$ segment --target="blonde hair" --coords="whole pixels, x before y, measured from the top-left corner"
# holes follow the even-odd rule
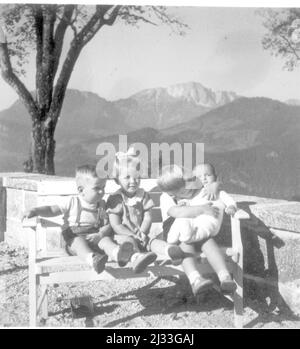
[[[77,186],[77,188],[81,187],[85,184],[87,179],[90,178],[99,178],[96,171],[96,166],[88,164],[84,165],[82,165],[77,167],[75,173],[75,178]],[[103,178],[102,178],[100,179],[107,180]]]
[[[134,154],[134,150],[130,148],[127,153],[121,152],[116,153],[116,157],[113,166],[112,177],[117,181],[121,171],[125,169],[134,169],[138,171],[141,164],[139,157],[138,157]]]
[[[161,190],[166,192],[167,191],[179,190],[187,185],[186,184],[186,183],[192,181],[194,178],[192,174],[188,172],[182,167],[175,164],[174,165],[164,166],[161,171],[162,175],[158,178],[157,183],[157,184],[160,189]]]

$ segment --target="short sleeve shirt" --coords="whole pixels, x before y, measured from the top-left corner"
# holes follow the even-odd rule
[[[139,188],[136,193],[135,197],[128,197],[120,190],[113,194],[108,197],[107,204],[107,214],[115,214],[121,217],[122,224],[132,231],[134,232],[135,230],[140,228],[144,218],[144,213],[152,208],[154,204],[148,193],[141,188]]]
[[[106,205],[104,200],[102,200],[96,204],[89,204],[82,200],[80,196],[73,196],[66,199],[58,205],[63,215],[64,221],[63,230],[70,226],[92,227],[99,228],[104,225],[108,224],[108,217],[106,213]]]

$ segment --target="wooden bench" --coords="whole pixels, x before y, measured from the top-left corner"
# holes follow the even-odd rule
[[[105,271],[100,274],[98,274],[76,256],[68,256],[62,249],[55,252],[48,252],[46,246],[47,232],[61,224],[59,220],[51,218],[40,218],[27,220],[23,222],[24,233],[28,234],[29,248],[29,305],[30,327],[36,327],[39,313],[45,320],[48,316],[48,310],[47,289],[49,285],[71,282],[82,282],[102,280],[110,280],[124,278],[143,278],[151,276],[163,277],[164,276],[183,274],[181,266],[175,266],[171,265],[159,266],[157,262],[149,266],[146,271],[140,274],[134,274],[129,267],[119,268],[115,262],[108,262]],[[249,218],[248,214],[244,211],[238,210],[234,217],[231,218],[231,226],[232,246],[222,248],[226,257],[228,267],[237,285],[237,289],[232,296],[227,296],[234,302],[234,321],[235,327],[242,327],[243,303],[243,249],[240,230],[240,220]],[[162,221],[159,205],[159,198],[161,194],[155,185],[155,180],[142,180],[141,187],[148,191],[155,204],[153,211],[153,222],[151,234],[161,231]],[[199,269],[204,274],[214,273],[202,253],[199,262]],[[106,188],[106,196],[114,192],[117,188],[113,181],[108,181]],[[40,247],[37,252],[37,240]],[[158,255],[158,260],[163,258]]]

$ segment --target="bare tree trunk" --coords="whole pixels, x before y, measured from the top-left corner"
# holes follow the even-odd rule
[[[56,143],[54,139],[55,125],[51,122],[46,126],[44,122],[37,121],[32,125],[31,149],[31,153],[30,157],[28,161],[26,161],[26,165],[32,163],[32,167],[30,172],[47,174],[51,175],[55,175],[55,166],[54,162],[55,150]]]
[[[42,123],[39,121],[35,121],[32,127],[32,131],[31,136],[32,136],[31,143],[31,155],[33,163],[33,172],[38,173],[45,173],[45,144],[44,133],[42,127]]]
[[[46,148],[45,151],[45,173],[47,174],[54,175],[55,173],[55,167],[54,160],[56,143],[54,139],[55,125],[54,127],[53,122],[51,122],[48,126],[45,133]]]

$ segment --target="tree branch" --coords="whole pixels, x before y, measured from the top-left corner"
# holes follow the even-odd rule
[[[135,24],[136,23],[139,21],[156,26],[157,26],[157,24],[149,19],[146,19],[144,16],[136,14],[130,11],[130,8],[126,7],[124,8],[122,8],[122,10],[120,14],[121,17],[125,19],[127,23]],[[139,7],[137,6],[133,6],[131,7],[139,11]]]
[[[61,71],[54,89],[52,101],[48,115],[47,124],[51,121],[53,122],[54,126],[56,125],[62,106],[67,86],[73,69],[81,50],[83,46],[77,45],[75,39],[74,39],[71,44],[70,48],[61,69]]]
[[[283,35],[279,35],[281,38],[285,40],[288,46],[291,50],[290,54],[291,53],[294,54],[298,61],[299,59],[300,61],[300,56],[298,55],[296,50],[295,49],[291,44],[289,40]]]
[[[160,6],[151,6],[151,7],[153,11],[160,20],[164,23],[170,26],[174,25],[175,26],[180,28],[184,28],[186,29],[190,27],[187,24],[183,23],[176,17],[171,17],[171,16],[166,14],[165,9],[167,8]]]
[[[117,6],[100,5],[96,7],[96,11],[89,21],[76,37],[75,37],[71,43],[70,49],[64,62],[54,90],[53,97],[49,113],[50,118],[47,122],[51,121],[56,125],[58,117],[60,113],[66,90],[69,80],[75,64],[80,53],[82,49],[92,38],[100,29],[104,25],[112,25],[117,17],[120,7],[121,6]],[[108,18],[104,18],[106,13],[113,8]]]
[[[38,116],[38,109],[36,105],[32,96],[25,86],[18,77],[14,74],[9,57],[7,43],[0,43],[0,64],[1,74],[3,78],[17,93],[24,104],[30,115],[31,115],[32,121],[35,121]]]
[[[53,38],[54,25],[56,17],[56,10],[54,6],[57,6],[55,5],[47,5],[43,10],[43,65],[44,65],[48,66],[52,59],[52,55],[54,48],[54,36]]]
[[[36,6],[32,6],[33,13],[34,19],[34,25],[36,37],[36,86],[38,86],[38,81],[42,72],[42,61],[43,53],[42,49],[43,45],[43,18],[42,11],[41,7],[38,5]]]
[[[74,5],[65,5],[64,8],[62,18],[59,23],[55,31],[54,38],[55,46],[54,55],[55,59],[54,68],[54,77],[55,77],[59,64],[59,62],[62,50],[64,38],[65,33],[71,21],[71,20],[74,10],[77,7]]]
[[[104,25],[109,25],[109,26],[113,25],[118,15],[121,8],[121,6],[115,6],[113,10],[111,11],[110,16],[106,19],[104,18],[105,14],[104,15],[101,20],[103,21]]]
[[[99,5],[96,6],[96,11],[90,20],[80,32],[77,37],[78,42],[83,46],[87,44],[94,36],[100,29],[103,25],[107,25],[112,26],[115,21],[118,15],[121,6]],[[108,18],[104,18],[105,16],[112,8]]]
[[[39,98],[39,105],[41,113],[41,117],[43,118],[47,112],[49,110],[52,98],[52,93],[54,76],[53,72],[54,68],[54,63],[55,59],[54,54],[54,36],[53,38],[54,25],[56,17],[56,5],[51,5],[43,6],[42,4],[43,24],[43,29],[42,52],[42,68],[40,73],[37,79],[37,84],[36,86]]]

